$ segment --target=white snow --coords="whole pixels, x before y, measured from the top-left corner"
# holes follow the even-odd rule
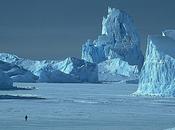
[[[132,19],[128,14],[123,11],[117,9],[113,9],[109,8],[107,18],[103,18],[102,27],[102,35],[98,37],[98,39],[94,41],[90,40],[87,41],[82,47],[82,59],[86,60],[93,63],[99,63],[108,59],[119,58],[120,58],[125,61],[126,61],[131,65],[138,65],[140,70],[143,63],[143,56],[140,49],[140,39]]]
[[[166,96],[175,96],[175,55],[174,51],[175,47],[175,40],[171,39],[173,38],[166,37],[165,35],[163,36],[149,36],[148,38],[148,42],[146,54],[146,58],[142,69],[141,72],[139,84],[139,87],[136,93],[136,94],[143,95],[147,95]]]

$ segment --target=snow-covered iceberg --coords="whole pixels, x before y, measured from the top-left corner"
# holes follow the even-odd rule
[[[132,79],[137,79],[138,77],[139,69],[138,71],[138,66],[130,65],[129,66],[128,62],[124,61],[119,58],[115,58],[113,59],[107,60],[98,64],[98,75],[99,81],[117,81],[129,79],[131,80]]]
[[[71,57],[66,59],[62,61],[50,60],[37,61],[21,58],[18,57],[18,56],[5,53],[0,53],[0,60],[4,61],[5,62],[11,63],[21,67],[31,72],[35,75],[39,77],[40,78],[36,81],[39,82],[50,82],[54,83],[61,82],[96,82],[98,81],[97,66],[97,65],[83,60]]]
[[[93,40],[88,40],[82,47],[82,59],[94,63],[99,63],[109,59],[118,58],[122,59],[124,61],[128,62],[129,65],[138,65],[139,69],[141,69],[143,62],[143,58],[144,60],[142,53],[140,49],[140,39],[132,19],[128,14],[123,11],[117,9],[113,9],[109,8],[107,18],[103,18],[102,27],[102,33],[98,38],[97,40],[91,41]]]
[[[139,86],[137,92],[134,94],[143,95],[147,95],[166,96],[175,96],[175,41],[170,34],[170,33],[165,32],[164,31],[163,36],[149,36],[148,39],[146,55],[146,58],[143,67],[141,71],[139,82]]]

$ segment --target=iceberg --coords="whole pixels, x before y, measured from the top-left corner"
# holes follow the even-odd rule
[[[68,58],[63,61],[59,62],[59,64],[57,64],[57,68],[61,71],[67,74],[69,74],[75,77],[77,77],[77,79],[78,79],[82,82],[98,82],[98,68],[96,64],[91,63],[84,60],[72,57],[70,57]]]
[[[139,80],[139,85],[138,89],[135,93],[135,94],[140,95],[144,95],[163,96],[175,96],[175,50],[174,52],[175,46],[175,41],[173,37],[172,32],[173,31],[169,32],[165,31],[167,32],[163,32],[163,36],[149,36],[148,39],[146,55],[146,58],[142,69],[141,72]]]
[[[14,64],[27,70],[33,73],[33,75],[35,75],[39,77],[37,81],[38,82],[58,83],[63,82],[97,82],[98,80],[98,78],[97,65],[77,58],[72,57],[66,58],[66,59],[62,61],[52,60],[41,60],[43,61],[36,60],[32,60],[21,58],[18,57],[18,56],[5,53],[0,53],[0,60],[13,64]]]
[[[82,81],[79,80],[75,77],[71,75],[67,74],[64,73],[59,70],[55,69],[51,66],[48,65],[48,66],[42,68],[34,72],[39,78],[37,81],[37,82],[52,83],[77,83]]]
[[[24,68],[18,66],[11,63],[7,63],[7,62],[0,61],[0,70],[1,70],[10,77],[13,81],[14,82],[26,82],[28,83],[33,82],[37,82],[35,81],[39,78],[38,77],[32,74],[33,73],[29,71],[24,69]]]
[[[113,9],[109,8],[107,18],[103,18],[102,27],[102,33],[98,38],[97,40],[91,41],[93,40],[88,40],[82,47],[82,59],[83,59],[89,62],[95,63],[99,63],[110,59],[119,58],[129,63],[129,65],[138,65],[139,69],[140,70],[143,64],[143,60],[144,60],[140,47],[140,38],[134,25],[133,20],[127,13],[118,9]]]

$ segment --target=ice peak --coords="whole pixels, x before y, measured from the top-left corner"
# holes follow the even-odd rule
[[[133,24],[133,20],[126,12],[119,9],[114,9],[116,8],[111,9],[109,6],[107,18],[103,17],[102,26],[102,35],[107,35],[111,37],[114,37],[123,38],[124,35],[133,35],[133,32],[136,32],[136,30]]]
[[[119,57],[125,61],[126,61],[131,65],[139,65],[141,68],[143,61],[143,56],[140,49],[140,39],[132,19],[127,13],[118,9],[108,7],[108,13],[107,17],[103,17],[102,26],[102,35],[99,36],[97,40],[91,41],[87,41],[82,47],[82,59],[94,63],[99,63],[108,59],[119,58]]]
[[[115,8],[108,7],[108,14],[109,14],[116,10]]]
[[[120,13],[124,13],[125,12],[119,9],[108,7],[108,15],[113,13],[120,14]]]
[[[174,47],[175,49],[175,40],[174,40],[171,38],[165,35],[166,36],[149,36],[148,39],[148,43],[153,44],[155,45],[157,49],[160,49],[158,50],[166,54],[175,58]]]

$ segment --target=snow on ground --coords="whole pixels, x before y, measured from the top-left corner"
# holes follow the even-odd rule
[[[13,99],[9,100],[0,100],[0,114],[1,112],[0,121],[0,130],[161,130],[169,128],[173,128],[175,123],[175,102],[174,98],[143,97],[137,97],[130,95],[137,90],[137,84],[116,83],[96,84],[29,84],[20,83],[16,84],[19,87],[35,87],[38,88],[30,91],[25,90],[11,91],[0,91],[0,95],[5,94],[14,95],[38,95],[42,97],[46,97],[46,100],[17,100]],[[27,122],[24,121],[24,117],[26,114],[30,117]]]

